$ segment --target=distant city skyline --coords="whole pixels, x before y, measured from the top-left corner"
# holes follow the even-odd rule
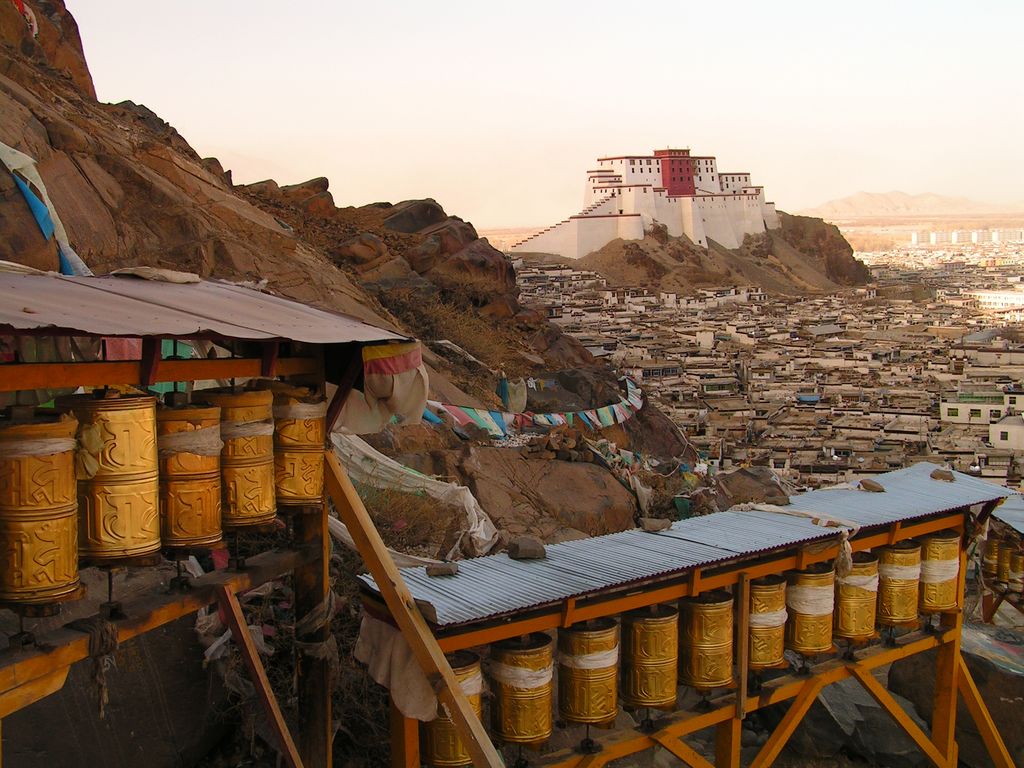
[[[126,0],[67,0],[79,26],[100,100],[144,103],[175,127],[202,156],[217,156],[240,184],[271,177],[286,185],[324,174],[339,207],[428,196],[482,228],[544,225],[576,211],[581,195],[579,169],[606,152],[647,152],[652,147],[687,147],[717,155],[722,166],[751,172],[781,210],[794,211],[865,190],[928,192],[1003,204],[1018,202],[1024,159],[1024,102],[1019,98],[1017,36],[1024,20],[1024,3],[870,2],[854,8],[797,2],[770,5],[742,2],[712,6],[656,2],[637,10],[606,1],[583,4],[526,2],[492,7],[457,0],[440,4],[245,3],[139,3]]]

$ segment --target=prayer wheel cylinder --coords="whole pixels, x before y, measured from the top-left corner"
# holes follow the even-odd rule
[[[829,652],[832,648],[832,639],[835,573],[830,563],[818,563],[804,570],[787,572],[786,598],[789,615],[786,626],[786,647],[802,655],[814,655]]]
[[[220,408],[213,406],[159,407],[156,415],[160,478],[160,500],[161,536],[164,547],[199,548],[214,546],[222,540],[221,515],[221,477],[220,456],[223,445],[220,438]]]
[[[836,578],[836,605],[834,615],[833,636],[855,642],[864,642],[874,637],[877,610],[878,574],[879,561],[877,556],[870,552],[858,552],[853,554],[853,561],[851,571],[848,575]]]
[[[679,679],[682,684],[704,691],[730,685],[733,680],[732,668],[733,660],[733,597],[727,592],[720,589],[680,600],[680,635],[681,657]]]
[[[890,627],[903,626],[915,623],[918,619],[919,588],[921,565],[921,545],[915,541],[907,540],[891,546],[879,548],[879,572],[878,621],[881,625]]]
[[[617,681],[619,665],[619,624],[608,617],[582,623],[559,631],[558,638],[558,701],[560,718],[565,721],[582,724],[603,725],[613,722],[617,713]]]
[[[79,586],[77,501],[75,459],[77,421],[72,416],[41,413],[30,420],[18,422],[0,419],[0,550],[5,554],[0,560],[0,601],[33,604],[47,603],[74,594]]]
[[[784,640],[787,617],[786,604],[786,579],[779,575],[771,575],[750,581],[749,649],[748,665],[750,669],[757,670],[779,666],[784,663]]]
[[[666,604],[624,614],[622,618],[622,697],[624,706],[663,709],[672,709],[676,703],[678,664],[678,611]]]
[[[985,542],[982,565],[983,576],[990,580],[996,578],[998,567],[998,553],[1000,545],[1000,540],[994,536],[990,536]]]
[[[1020,593],[1024,592],[1024,553],[1016,552],[1011,556],[1011,562],[1008,586],[1009,591],[1016,593]]]
[[[221,456],[222,490],[222,525],[225,530],[264,525],[276,517],[273,403],[273,394],[270,390],[256,391],[209,390],[198,393],[203,401],[221,407],[221,438],[224,444]]]
[[[498,642],[491,646],[488,672],[492,682],[493,703],[491,707],[494,733],[505,743],[540,745],[552,735],[553,643],[548,635],[534,632],[524,639],[518,638]]]
[[[1011,541],[1005,541],[1000,544],[998,551],[997,570],[997,581],[1005,586],[1009,581],[1012,561],[1012,556],[1014,552],[1014,547]]]
[[[274,446],[275,485],[278,505],[319,505],[323,500],[326,402],[321,399],[311,397],[307,390],[296,389],[289,392],[280,392],[275,395],[273,412],[275,421]]]
[[[460,736],[450,716],[439,702],[437,718],[427,724],[425,739],[426,743],[426,756],[428,764],[437,768],[471,765],[472,761],[471,755]],[[479,720],[482,712],[482,679],[480,658],[476,654],[466,651],[459,651],[447,657],[454,674],[470,703],[472,709]]]
[[[922,613],[929,614],[956,609],[959,601],[960,535],[954,531],[943,531],[922,538],[920,593],[919,608]]]
[[[78,420],[76,466],[78,481],[79,523],[79,553],[82,558],[99,565],[150,555],[160,550],[159,492],[155,397],[106,393],[98,392],[94,395],[74,395],[57,398],[56,407],[73,411]]]

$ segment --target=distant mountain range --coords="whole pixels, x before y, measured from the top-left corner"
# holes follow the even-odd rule
[[[816,207],[799,211],[800,214],[832,220],[853,218],[895,217],[934,215],[995,214],[1024,212],[1024,202],[1009,205],[987,203],[960,197],[951,197],[928,193],[914,195],[897,191],[879,193],[862,191],[849,196],[829,201]]]

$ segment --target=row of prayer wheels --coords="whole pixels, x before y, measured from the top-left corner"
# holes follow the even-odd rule
[[[278,386],[277,390],[208,390],[195,393],[201,404],[159,408],[155,396],[123,395],[107,390],[58,398],[53,409],[38,409],[31,415],[0,418],[0,548],[8,554],[0,565],[0,603],[38,605],[68,599],[79,592],[79,561],[100,566],[144,561],[164,548],[182,550],[210,548],[220,544],[224,530],[263,525],[274,520],[279,505],[320,504],[323,490],[323,455],[326,407],[306,391]]]
[[[1004,591],[1019,594],[1024,592],[1024,552],[1020,538],[1012,535],[1002,539],[991,535],[986,541],[982,562],[983,574],[987,582],[992,583]]]
[[[504,743],[538,746],[553,733],[557,667],[557,719],[569,723],[611,727],[619,707],[671,710],[676,706],[679,684],[704,692],[733,685],[735,644],[734,597],[728,590],[715,590],[681,600],[677,606],[665,604],[623,614],[620,620],[600,618],[557,631],[557,642],[542,632],[491,644],[487,673],[491,688],[491,722],[493,734]],[[802,655],[819,655],[833,650],[833,638],[865,642],[873,637],[877,626],[904,626],[917,622],[919,616],[954,610],[958,603],[960,536],[955,532],[944,532],[855,555],[851,573],[837,579],[831,563],[751,581],[749,613],[749,666],[752,671],[785,666],[784,652],[787,648]],[[470,757],[446,712],[427,726],[425,736],[427,761],[436,767],[469,765]],[[483,676],[480,657],[467,651],[448,657],[479,717]]]

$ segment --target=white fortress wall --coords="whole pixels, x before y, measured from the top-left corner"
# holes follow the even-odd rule
[[[579,258],[599,249],[616,238],[621,238],[625,240],[642,239],[643,235],[642,216],[635,214],[626,214],[622,215],[609,215],[598,217],[589,217],[573,219],[578,225],[578,238],[576,255],[572,258]]]

